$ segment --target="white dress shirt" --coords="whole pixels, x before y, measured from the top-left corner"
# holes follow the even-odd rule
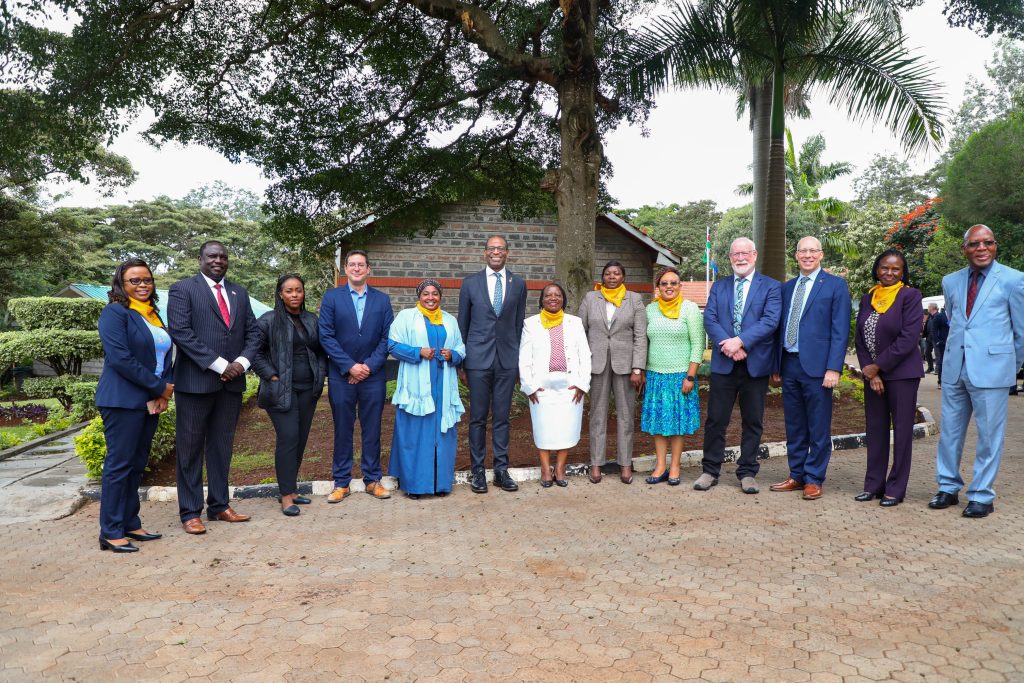
[[[203,273],[200,273],[208,285],[212,297],[219,310],[219,302],[216,287],[219,284],[221,285],[221,293],[228,309],[229,317],[231,314],[231,297],[223,280],[219,283],[210,278]],[[207,368],[219,374],[223,374],[230,362],[220,356]],[[243,356],[238,356],[234,362],[238,362],[243,368],[243,371],[247,371],[251,365],[250,360]]]

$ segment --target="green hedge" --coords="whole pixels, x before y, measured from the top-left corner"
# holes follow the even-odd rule
[[[97,480],[101,478],[106,449],[102,418],[97,415],[74,440],[76,453],[86,466],[87,475],[91,479]],[[152,445],[148,466],[152,466],[174,453],[175,443],[175,405],[172,400],[166,412],[160,414],[157,428]]]
[[[0,332],[0,366],[15,365],[29,363],[37,359],[48,364],[57,372],[76,372],[70,365],[84,361],[102,357],[103,352],[98,330],[47,329],[22,331]]]
[[[7,305],[13,316],[23,330],[96,330],[100,315],[105,306],[103,302],[93,299],[52,297],[12,298]]]
[[[30,398],[56,398],[66,410],[72,410],[74,399],[72,392],[76,392],[80,399],[88,402],[95,410],[95,387],[99,377],[88,375],[61,375],[61,376],[29,378],[23,381],[23,392]],[[82,387],[76,387],[81,384],[88,384],[92,386],[92,395],[88,396],[88,392]],[[83,420],[88,418],[83,416]]]
[[[90,420],[98,414],[95,402],[96,390],[98,385],[98,381],[80,381],[66,385],[66,392],[71,401],[70,416],[74,423]]]
[[[2,450],[16,446],[22,443],[22,439],[15,435],[7,432],[0,432],[0,450]]]

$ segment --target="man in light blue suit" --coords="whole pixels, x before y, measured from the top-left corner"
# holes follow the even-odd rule
[[[958,494],[965,483],[959,473],[966,430],[973,411],[978,431],[972,481],[967,491],[968,504],[963,513],[964,517],[981,518],[994,511],[994,484],[1002,454],[1008,406],[1008,389],[1015,385],[1017,369],[1024,363],[1024,273],[995,262],[997,245],[993,232],[985,225],[975,225],[965,233],[962,250],[969,263],[968,267],[945,276],[942,284],[950,325],[943,359],[941,420],[936,469],[939,490],[929,503],[931,509],[943,509],[959,503]]]
[[[778,371],[776,336],[782,309],[780,283],[755,271],[757,252],[752,240],[743,236],[731,242],[729,255],[733,274],[712,284],[704,314],[704,324],[711,341],[711,377],[701,474],[692,487],[703,492],[717,484],[725,452],[725,435],[734,405],[739,398],[742,423],[741,449],[736,472],[743,493],[754,494],[760,491],[755,478],[759,470],[758,455],[763,424],[764,404],[770,374]]]
[[[783,318],[778,330],[779,374],[772,377],[776,382],[781,379],[787,440],[787,454],[790,474],[787,479],[769,487],[774,491],[803,491],[804,500],[820,499],[832,448],[831,435],[832,395],[843,370],[849,335],[852,306],[847,281],[823,270],[820,265],[823,254],[820,242],[809,235],[798,242],[796,254],[800,274],[783,285],[782,300]]]

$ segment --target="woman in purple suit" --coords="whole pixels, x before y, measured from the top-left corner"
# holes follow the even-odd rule
[[[873,266],[874,279],[878,282],[861,300],[857,321],[855,345],[864,377],[867,455],[867,469],[863,492],[854,498],[864,503],[878,497],[883,508],[898,505],[904,499],[911,465],[913,430],[916,413],[916,398],[923,370],[918,349],[922,309],[921,291],[906,285],[909,275],[905,256],[898,250],[886,250],[876,259]],[[887,475],[889,460],[889,422],[894,430],[892,466]]]

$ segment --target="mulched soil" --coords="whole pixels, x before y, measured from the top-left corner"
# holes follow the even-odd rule
[[[274,431],[266,412],[256,407],[254,401],[243,408],[236,433],[233,452],[248,454],[264,454],[265,466],[239,469],[237,457],[229,479],[233,485],[255,484],[275,479],[273,464]],[[317,407],[299,480],[331,480],[331,457],[333,446],[333,423],[326,391]],[[525,400],[513,403],[509,457],[511,467],[538,466],[537,450],[533,442],[529,411]],[[847,394],[835,400],[833,408],[833,434],[862,433],[865,429],[863,404]],[[785,432],[781,394],[771,394],[767,397],[762,442],[785,441]],[[146,474],[144,485],[175,485],[175,467],[174,458],[163,461]],[[456,470],[469,470],[468,425],[468,404],[467,413],[459,424],[459,446],[456,459]],[[386,473],[394,421],[394,407],[389,404],[385,408],[382,427],[382,456]],[[589,463],[589,435],[588,416],[585,410],[580,443],[569,454],[569,463]],[[654,438],[640,431],[639,404],[634,423],[634,456],[654,453]],[[741,425],[739,410],[736,406],[727,433],[727,446],[739,445]],[[696,433],[684,437],[684,450],[700,450],[703,444],[703,428]],[[615,461],[615,422],[610,418],[607,453],[610,462]],[[701,391],[701,425],[706,419],[707,394]],[[357,424],[355,440],[358,461],[359,432]],[[353,474],[354,478],[361,477],[357,461]],[[491,466],[490,452],[486,462]]]

